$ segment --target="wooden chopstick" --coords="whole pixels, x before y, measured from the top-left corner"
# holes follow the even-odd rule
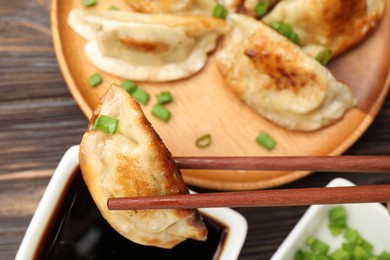
[[[369,185],[367,186],[333,187],[290,189],[268,190],[233,192],[222,192],[195,194],[181,194],[175,195],[153,196],[130,197],[122,198],[109,198],[107,204],[109,210],[120,210],[161,209],[198,208],[223,207],[254,207],[277,206],[296,206],[322,204],[368,203],[371,202],[390,202],[390,185]]]
[[[272,190],[209,193],[197,194],[185,194],[158,196],[111,198],[107,200],[107,205],[110,210],[147,209],[163,209],[225,207],[251,207],[274,206],[294,206],[322,204],[366,203],[373,202],[390,202],[390,185],[355,186],[349,187],[334,187]],[[264,157],[177,157],[173,159],[180,169],[241,170],[262,170],[271,171],[278,170],[297,171],[301,170],[312,171],[347,172],[390,172],[390,156],[287,156],[277,157],[268,156]]]
[[[390,156],[266,156],[262,157],[179,157],[173,158],[180,169],[199,169],[222,170],[260,170],[273,171],[277,170],[294,171],[304,170],[309,171],[348,172],[390,172]]]

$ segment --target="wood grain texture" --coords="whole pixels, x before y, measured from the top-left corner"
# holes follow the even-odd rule
[[[390,201],[390,185],[364,185],[366,186],[313,188],[295,189],[261,190],[253,191],[219,192],[192,194],[183,194],[152,196],[124,197],[108,198],[107,203],[108,210],[132,210],[155,209],[187,209],[223,207],[262,207],[297,206],[305,206],[323,204],[339,204],[354,203],[385,202]]]
[[[302,157],[292,156],[244,157],[175,157],[174,160],[180,169],[189,169],[220,170],[263,170],[276,171],[280,170],[295,171],[305,170],[314,171],[345,172],[390,172],[390,156],[347,156],[306,156]]]
[[[137,84],[147,90],[153,97],[147,106],[143,107],[145,114],[174,156],[264,156],[339,155],[352,145],[368,127],[379,110],[388,92],[390,81],[390,60],[388,48],[390,44],[390,12],[387,7],[384,17],[376,30],[362,43],[334,60],[329,67],[337,79],[349,84],[358,99],[358,106],[351,110],[337,123],[318,131],[308,133],[286,130],[266,120],[242,102],[229,91],[215,64],[215,52],[211,53],[208,63],[199,73],[182,80],[161,83],[139,82]],[[85,41],[70,28],[67,23],[68,14],[72,8],[83,8],[78,1],[53,0],[51,14],[54,46],[64,78],[73,96],[86,116],[90,117],[92,111],[102,96],[113,83],[120,83],[123,79],[110,75],[99,70],[88,61],[84,52]],[[214,171],[212,175],[205,171],[183,170],[184,179],[189,184],[207,188],[237,190],[272,187],[286,183],[308,175],[309,171],[280,171],[276,172],[260,171]],[[150,115],[150,110],[155,102],[154,95],[162,91],[171,91],[175,101],[168,105],[173,115],[169,123],[164,123]],[[270,152],[260,147],[254,140],[262,129],[271,134],[277,143],[276,148]],[[194,145],[196,139],[206,133],[210,133],[214,139],[212,145],[206,149],[200,149]],[[104,77],[103,83],[95,88],[91,88],[85,79],[97,71]],[[125,11],[130,9],[123,1],[107,1],[98,4],[90,9],[105,9],[113,3]]]
[[[59,70],[51,42],[49,16],[50,0],[25,1],[21,0],[8,1],[0,0],[0,162],[0,204],[2,209],[0,213],[0,259],[14,259],[17,249],[52,173],[66,149],[72,145],[79,143],[88,121],[75,103],[67,88]],[[308,207],[292,207],[236,208],[236,210],[245,216],[249,225],[248,235],[239,258],[243,260],[263,260],[269,259]],[[390,155],[390,98],[386,102],[370,127],[362,136],[346,153],[350,155]],[[277,188],[293,188],[322,187],[336,177],[344,177],[359,185],[390,184],[390,176],[385,174],[364,173],[350,174],[321,172],[313,174]],[[205,192],[210,190],[191,187],[194,191]]]

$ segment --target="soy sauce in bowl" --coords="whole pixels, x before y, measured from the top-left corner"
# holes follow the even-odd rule
[[[81,259],[153,259],[159,258],[164,259],[179,259],[183,260],[198,259],[217,259],[223,247],[229,229],[223,224],[203,214],[203,218],[208,230],[208,237],[206,242],[191,240],[186,240],[172,249],[163,249],[155,247],[139,245],[128,240],[120,235],[104,220],[91,197],[87,188],[84,183],[79,168],[72,175],[51,219],[46,229],[35,254],[35,259],[72,259],[76,260]]]

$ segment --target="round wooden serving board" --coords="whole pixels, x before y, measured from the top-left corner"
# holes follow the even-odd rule
[[[174,156],[294,156],[339,155],[352,145],[369,126],[378,112],[388,92],[390,79],[389,73],[390,63],[390,17],[389,8],[390,0],[386,0],[385,14],[378,27],[359,45],[334,60],[329,67],[337,79],[350,85],[358,100],[358,106],[351,110],[338,122],[324,129],[309,133],[286,130],[264,119],[227,89],[214,61],[215,52],[210,54],[210,59],[203,70],[189,78],[173,82],[157,83],[137,82],[139,86],[145,89],[152,97],[147,106],[142,106],[145,114]],[[84,50],[85,40],[76,34],[67,24],[67,15],[72,8],[83,8],[80,1],[52,0],[51,21],[54,45],[59,64],[66,82],[73,96],[85,115],[89,118],[94,108],[107,89],[114,83],[120,83],[123,79],[107,74],[93,66],[87,59]],[[241,190],[274,187],[298,179],[310,173],[300,172],[228,171],[183,170],[182,173],[187,184],[210,189],[225,190]],[[150,114],[151,107],[156,103],[155,94],[163,91],[171,91],[174,101],[166,106],[172,113],[171,120],[167,123],[161,122]],[[273,151],[267,151],[256,143],[255,139],[261,130],[268,132],[278,143]],[[198,148],[195,144],[195,140],[206,132],[212,135],[212,145],[204,149]],[[114,4],[124,10],[131,10],[124,1],[101,1],[93,8],[105,9]],[[86,81],[89,76],[97,71],[104,77],[104,82],[96,88],[91,88]]]

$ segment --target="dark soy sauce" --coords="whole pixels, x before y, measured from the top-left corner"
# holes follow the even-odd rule
[[[62,197],[40,242],[40,244],[35,254],[35,259],[54,259],[59,260],[64,259],[68,260],[89,259],[93,260],[102,259],[158,259],[179,259],[183,260],[196,259],[217,259],[224,244],[224,241],[228,232],[226,226],[204,215],[204,221],[208,229],[208,238],[206,242],[191,240],[186,240],[172,249],[164,249],[148,246],[139,245],[128,240],[120,235],[114,230],[109,225],[104,219],[95,205],[82,179],[79,169],[77,169],[68,184]]]

